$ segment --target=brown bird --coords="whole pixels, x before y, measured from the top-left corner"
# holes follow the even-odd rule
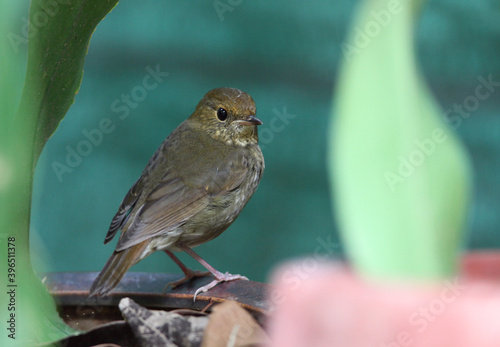
[[[139,178],[126,195],[112,221],[104,242],[109,242],[120,229],[121,233],[115,250],[90,288],[90,296],[107,294],[116,286],[129,268],[155,251],[164,250],[185,273],[185,278],[170,284],[174,287],[194,277],[207,274],[188,269],[172,252],[185,251],[212,273],[215,278],[211,283],[198,289],[195,294],[208,291],[220,282],[247,278],[241,275],[223,274],[211,266],[191,249],[196,246],[216,238],[234,221],[247,203],[259,184],[264,168],[264,159],[258,143],[257,126],[263,123],[255,117],[256,109],[253,99],[241,90],[229,88],[218,88],[208,92],[199,103],[193,114],[170,134],[154,154]]]

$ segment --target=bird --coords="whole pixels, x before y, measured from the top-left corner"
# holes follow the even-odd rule
[[[212,274],[215,280],[196,290],[194,297],[211,289],[219,283],[241,279],[248,280],[245,276],[219,272],[196,253],[193,248],[217,237],[231,225],[248,202],[259,185],[265,166],[263,154],[258,144],[258,127],[263,122],[256,117],[256,104],[249,94],[234,88],[217,88],[207,92],[198,104],[191,116],[170,133],[153,155],[137,180],[126,194],[110,224],[104,243],[111,241],[117,233],[121,232],[114,251],[90,287],[89,296],[104,296],[114,289],[130,267],[156,251],[164,251],[183,271],[184,277],[177,281],[169,283],[173,288],[197,276]],[[207,269],[210,273],[191,270],[182,263],[173,252],[186,252]]]

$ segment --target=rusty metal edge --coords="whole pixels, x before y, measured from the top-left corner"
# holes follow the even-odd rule
[[[163,293],[164,284],[180,278],[178,274],[149,273],[133,272],[127,273],[117,288],[106,297],[88,298],[88,290],[98,272],[60,272],[58,273],[48,273],[41,275],[42,279],[49,291],[54,297],[57,304],[69,306],[116,306],[123,297],[129,297],[138,303],[149,308],[166,309],[187,308],[198,310],[205,308],[209,303],[218,303],[228,300],[233,300],[258,316],[264,316],[269,313],[270,307],[267,301],[267,295],[271,289],[270,285],[258,282],[240,280],[220,284],[208,292],[197,295],[197,301],[193,303],[194,293],[197,288],[211,281],[212,277],[196,278],[174,290],[170,289]]]

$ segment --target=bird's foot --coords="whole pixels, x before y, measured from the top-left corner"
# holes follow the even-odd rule
[[[194,295],[193,301],[196,301],[196,296],[200,293],[204,293],[216,286],[218,283],[231,281],[236,280],[248,280],[248,278],[244,276],[237,274],[231,274],[227,272],[223,274],[219,272],[215,277],[216,277],[213,281],[208,284],[197,289]]]
[[[166,284],[163,290],[164,293],[170,285],[171,286],[173,290],[174,289],[180,285],[196,277],[202,277],[206,276],[211,275],[211,273],[207,271],[203,272],[204,271],[192,270],[188,269],[188,271],[186,272],[184,277],[176,281],[173,281]]]

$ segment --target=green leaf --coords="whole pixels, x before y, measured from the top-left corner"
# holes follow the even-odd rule
[[[424,83],[416,66],[414,47],[414,28],[421,1],[365,0],[359,9],[347,43],[342,46],[346,59],[342,67],[336,94],[335,116],[331,133],[335,133],[329,144],[329,167],[338,222],[348,254],[357,270],[365,276],[380,278],[396,278],[429,279],[450,276],[456,272],[469,192],[469,163],[463,147],[442,119],[442,113]]]
[[[104,17],[117,4],[118,0],[62,0],[54,1],[33,0],[30,9],[30,20],[28,52],[28,67],[24,89],[20,107],[17,117],[21,122],[25,120],[36,127],[34,157],[36,161],[44,145],[53,133],[73,102],[80,85],[83,73],[83,65],[91,36],[97,25]]]
[[[11,70],[16,61],[12,56],[12,41],[2,41],[2,50],[7,58],[0,61],[0,71],[19,71],[4,75],[0,87],[3,102],[0,110],[6,113],[1,115],[3,135],[0,150],[0,259],[7,259],[7,244],[11,239],[15,249],[15,288],[15,311],[9,312],[15,314],[15,340],[8,337],[5,328],[0,338],[0,345],[4,346],[14,342],[21,346],[56,340],[75,332],[62,322],[57,313],[54,302],[43,285],[34,273],[31,266],[29,244],[29,223],[34,169],[38,158],[46,142],[53,133],[73,102],[81,82],[84,62],[90,38],[97,25],[119,0],[32,0],[29,15],[28,50],[27,72],[19,107],[14,115],[19,92],[15,87],[22,79],[19,68]],[[13,13],[14,5],[2,6],[1,19],[17,16]],[[4,313],[10,298],[4,293],[0,298],[0,303]],[[0,275],[7,277],[7,261],[2,261],[0,267]],[[11,318],[6,313],[4,323]]]
[[[22,22],[21,18],[23,13],[27,8],[27,4],[22,1],[18,1],[0,0],[0,5],[2,9],[0,13],[0,83],[0,134],[2,139],[5,140],[9,123],[17,110],[23,86],[23,77],[25,73],[26,65],[26,58],[24,54],[26,53],[27,40],[22,34]]]

